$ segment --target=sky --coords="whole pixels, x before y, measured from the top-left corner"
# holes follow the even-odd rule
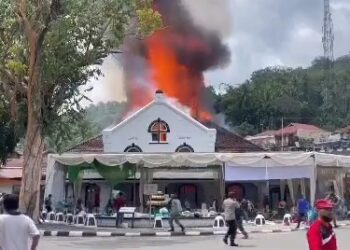
[[[225,68],[207,72],[205,76],[206,85],[213,85],[219,90],[222,83],[237,85],[247,80],[253,71],[270,66],[306,67],[310,65],[313,59],[323,55],[322,38],[323,6],[323,0],[184,0],[197,23],[219,31],[231,51],[231,63]],[[89,96],[95,103],[109,101],[126,101],[123,85],[123,72],[117,56],[109,56],[102,66],[103,77],[97,80],[93,80],[91,84],[94,88]],[[335,35],[334,48],[335,58],[350,53],[350,0],[330,0]],[[195,7],[204,2],[209,3],[199,8]],[[214,1],[217,7],[213,8]]]

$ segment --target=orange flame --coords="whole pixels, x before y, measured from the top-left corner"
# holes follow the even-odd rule
[[[157,32],[148,38],[145,42],[148,57],[147,58],[150,69],[150,73],[149,77],[153,86],[152,90],[148,89],[148,90],[135,86],[131,88],[133,104],[131,102],[131,110],[138,106],[144,105],[153,99],[154,90],[159,89],[163,91],[168,96],[177,99],[181,104],[191,108],[191,115],[197,119],[204,121],[212,120],[212,116],[201,103],[201,96],[205,88],[203,74],[200,72],[193,70],[180,62],[173,47],[174,43],[179,44],[185,47],[184,52],[189,50],[194,51],[198,51],[201,53],[207,53],[209,50],[198,41],[194,40],[190,43],[171,32],[170,27]],[[152,95],[149,94],[151,90]]]

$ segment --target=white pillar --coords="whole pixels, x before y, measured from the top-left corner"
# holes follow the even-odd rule
[[[65,199],[65,191],[66,175],[65,166],[62,165],[55,161],[54,156],[49,154],[48,159],[48,163],[46,172],[46,176],[45,197],[47,197],[50,193],[52,196],[52,201],[54,206],[59,202],[63,202]]]
[[[294,188],[293,181],[294,180],[290,179],[288,181],[287,179],[288,187],[289,191],[293,205],[294,207],[295,205],[295,201]]]
[[[314,155],[313,162],[313,171],[311,171],[312,175],[310,178],[310,199],[311,205],[314,205],[316,196],[316,191],[317,173],[317,168],[315,156]]]
[[[285,198],[285,189],[286,181],[284,180],[280,180],[280,186],[281,200],[285,200],[286,196]]]
[[[138,167],[140,175],[139,182],[139,192],[140,208],[140,212],[143,213],[144,211],[144,197],[143,192],[144,194],[145,175],[145,172],[143,167],[141,166]]]
[[[301,193],[303,197],[306,197],[306,193],[305,180],[306,179],[302,178],[300,180]]]

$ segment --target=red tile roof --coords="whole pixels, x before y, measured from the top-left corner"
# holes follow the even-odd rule
[[[67,150],[67,152],[75,152],[80,153],[78,152],[97,153],[103,153],[104,148],[103,145],[103,140],[102,135],[100,135],[85,141]]]
[[[18,168],[19,167],[14,168],[14,167],[4,167],[0,169],[0,179],[17,179],[22,178],[22,167]]]
[[[277,131],[276,132],[275,136],[288,135],[293,135],[302,130],[303,131],[308,131],[312,132],[323,131],[322,129],[318,127],[313,125],[296,123],[291,123],[286,127]]]
[[[22,177],[23,157],[22,155],[21,157],[17,158],[11,158],[7,159],[6,164],[2,167],[0,169],[0,178],[11,179],[17,178],[21,178]],[[42,169],[42,176],[44,177],[46,174],[47,159],[47,155],[45,152],[43,156]]]
[[[216,139],[215,151],[218,152],[229,152],[233,153],[254,152],[265,151],[265,150],[249,141],[238,135],[212,122],[206,122],[202,124],[209,128],[213,128],[217,130]]]

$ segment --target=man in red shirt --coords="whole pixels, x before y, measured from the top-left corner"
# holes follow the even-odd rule
[[[307,234],[308,241],[310,250],[337,250],[337,246],[336,237],[331,224],[333,217],[333,204],[327,200],[318,200],[316,203],[316,209],[318,210],[319,218],[316,222],[312,224]]]
[[[121,224],[123,220],[123,214],[119,212],[120,208],[125,206],[126,204],[126,198],[125,198],[123,193],[121,191],[118,195],[117,200],[116,198],[114,206],[117,214],[116,219],[116,227],[119,227]]]

